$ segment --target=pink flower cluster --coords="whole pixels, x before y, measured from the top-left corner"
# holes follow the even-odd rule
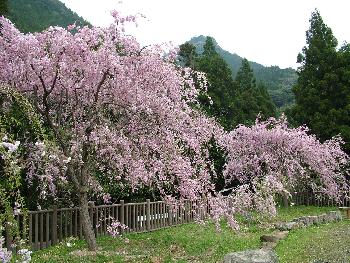
[[[0,258],[1,262],[5,263],[10,262],[12,256],[12,252],[7,250],[7,249],[3,247],[4,245],[4,239],[1,235],[0,238]]]
[[[122,230],[126,230],[128,227],[125,225],[114,219],[112,219],[112,221],[108,227],[107,225],[107,231],[111,236],[115,237],[119,236]]]

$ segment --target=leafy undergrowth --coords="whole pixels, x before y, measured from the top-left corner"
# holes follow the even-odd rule
[[[92,253],[86,250],[86,244],[83,240],[70,239],[59,245],[33,253],[33,262],[150,262],[154,263],[167,262],[221,262],[225,254],[236,251],[241,251],[247,249],[252,249],[260,247],[260,236],[270,231],[269,227],[276,221],[284,221],[304,215],[315,215],[335,209],[336,208],[322,207],[324,208],[297,206],[299,207],[281,208],[277,217],[272,219],[246,220],[241,218],[242,227],[239,232],[235,232],[228,228],[226,224],[222,224],[222,230],[218,232],[213,224],[200,225],[193,223],[150,232],[151,233],[128,234],[118,238],[107,237],[98,237],[98,243],[100,251]]]
[[[304,263],[317,262],[340,263],[350,263],[350,220],[344,220],[344,221],[306,228],[292,231],[286,239],[279,242],[275,252],[277,252],[281,263]]]

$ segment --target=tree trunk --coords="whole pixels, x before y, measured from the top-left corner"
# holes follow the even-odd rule
[[[284,193],[282,194],[283,202],[284,207],[289,207],[288,194],[286,193]]]
[[[81,221],[82,227],[83,225],[84,236],[87,243],[88,247],[89,250],[93,251],[97,250],[97,244],[96,239],[93,228],[92,223],[90,219],[88,207],[88,201],[87,194],[88,193],[84,192],[83,193],[79,193],[80,211]]]

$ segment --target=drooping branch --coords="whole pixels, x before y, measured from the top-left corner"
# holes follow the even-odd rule
[[[94,101],[95,105],[97,103],[100,91],[101,88],[107,78],[108,74],[109,74],[109,70],[107,69],[103,74],[102,78],[101,79],[96,88],[96,91],[94,95]]]
[[[42,85],[43,89],[43,93],[42,102],[44,109],[41,109],[38,103],[39,94],[38,93],[38,88],[35,84],[34,87],[34,101],[35,106],[39,112],[45,119],[47,123],[54,133],[56,139],[62,148],[63,151],[66,152],[66,147],[62,137],[57,126],[54,123],[51,118],[50,113],[50,108],[48,100],[48,98],[52,91],[54,87],[54,85],[52,86],[50,90],[47,90],[45,83],[41,75],[37,73],[33,65],[34,64],[30,64],[31,68],[39,79]],[[58,72],[57,70],[56,72],[55,79],[57,78]],[[55,80],[54,83],[56,82]]]

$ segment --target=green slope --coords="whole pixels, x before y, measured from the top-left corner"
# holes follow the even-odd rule
[[[75,22],[79,25],[89,25],[89,23],[75,13],[69,9],[61,2],[57,0],[8,0],[8,4],[9,10],[8,18],[24,33],[31,32],[36,32],[41,31],[51,26],[58,26],[65,27]]]
[[[291,90],[292,86],[296,83],[297,77],[296,71],[292,68],[282,69],[277,66],[266,67],[262,65],[255,62],[250,61],[250,65],[258,82],[260,81],[265,83],[268,91],[275,104],[279,107],[284,107],[294,102],[294,95]],[[233,54],[223,49],[219,46],[215,40],[216,48],[217,52],[220,54],[229,65],[232,71],[233,76],[235,77],[237,72],[241,65],[243,58],[236,54]],[[197,49],[197,52],[201,54],[203,51],[203,46],[207,37],[202,35],[201,36],[193,37],[189,42],[195,45]]]

